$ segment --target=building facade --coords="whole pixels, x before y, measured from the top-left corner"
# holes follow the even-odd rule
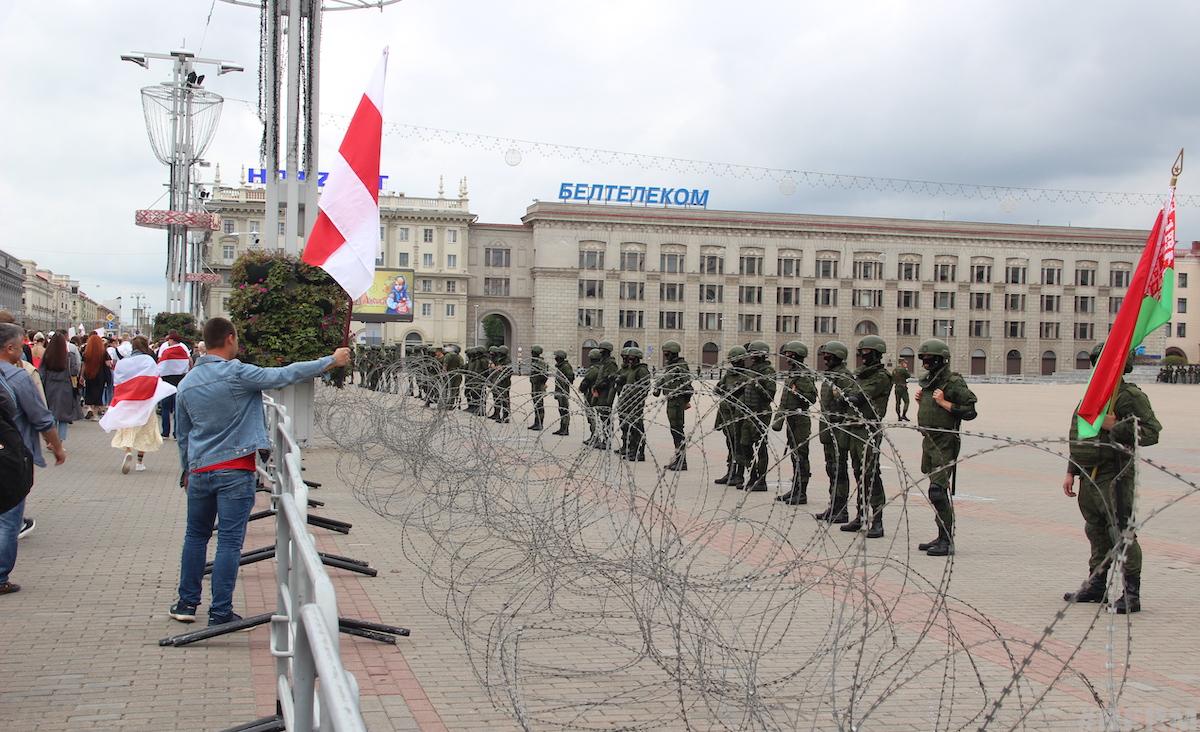
[[[365,323],[354,320],[352,329],[363,343],[393,342],[466,345],[470,317],[467,306],[467,253],[469,249],[470,225],[475,217],[470,213],[465,181],[461,182],[458,198],[425,198],[390,192],[379,195],[382,246],[375,263],[378,268],[413,269],[414,281],[408,285],[413,298],[413,322]],[[256,248],[283,248],[282,231],[268,238],[262,230],[265,208],[265,189],[253,186],[225,187],[217,184],[206,204],[208,210],[222,215],[222,229],[210,237],[204,257],[204,269],[220,280],[202,287],[203,317],[227,316],[232,264],[243,252]]]
[[[65,330],[82,325],[88,331],[98,328],[106,328],[110,322],[117,324],[120,314],[97,302],[80,289],[79,282],[68,275],[57,274],[47,269],[39,268],[34,260],[21,260],[15,264],[23,269],[20,308],[23,314],[17,319],[26,329],[45,332],[59,330]]]
[[[0,309],[6,310],[13,314],[17,322],[23,322],[25,315],[24,309],[25,289],[25,270],[20,260],[4,251],[0,251]]]
[[[1145,240],[1145,231],[634,207],[538,202],[528,208],[520,226],[472,225],[468,305],[473,317],[504,316],[513,342],[525,353],[535,340],[546,349],[564,348],[578,360],[600,340],[641,346],[656,364],[663,341],[678,340],[691,364],[718,364],[727,348],[761,338],[777,348],[789,340],[802,340],[813,354],[820,343],[837,339],[852,347],[863,335],[878,334],[889,343],[888,360],[912,359],[921,340],[938,336],[952,346],[954,368],[970,374],[1038,375],[1087,367],[1087,352],[1108,333]],[[1160,333],[1147,346],[1150,354],[1162,354],[1166,337]]]
[[[1189,250],[1179,249],[1176,254],[1175,265],[1176,276],[1174,312],[1173,321],[1164,326],[1166,355],[1180,356],[1187,359],[1188,363],[1200,363],[1200,319],[1197,315],[1197,310],[1200,306],[1200,298],[1188,296],[1197,289],[1189,286],[1193,283],[1200,281],[1200,241],[1193,241]]]

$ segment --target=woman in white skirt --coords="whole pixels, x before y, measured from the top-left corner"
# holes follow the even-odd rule
[[[146,453],[156,451],[164,444],[155,419],[154,405],[165,396],[164,386],[173,394],[175,388],[157,379],[157,363],[145,337],[137,336],[130,342],[122,343],[119,347],[120,359],[114,374],[114,381],[118,387],[127,381],[132,388],[125,399],[115,389],[113,407],[122,402],[136,410],[141,426],[122,426],[116,429],[111,441],[112,447],[124,450],[120,469],[123,474],[128,474],[133,467],[138,473],[145,470],[144,458]],[[111,409],[100,423],[103,428],[112,413]],[[113,423],[128,424],[128,420],[112,418]],[[134,468],[134,453],[136,453],[136,468]],[[144,421],[139,416],[145,411]],[[153,385],[146,381],[153,378]],[[125,414],[132,413],[121,410]]]

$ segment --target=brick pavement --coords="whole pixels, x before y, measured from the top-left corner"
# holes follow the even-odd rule
[[[40,522],[35,534],[23,541],[14,577],[24,592],[0,599],[0,714],[14,730],[117,729],[219,729],[272,711],[272,669],[264,629],[179,649],[157,647],[157,639],[185,628],[164,617],[176,586],[184,507],[171,443],[148,459],[149,471],[121,477],[116,453],[94,423],[77,424],[68,443],[69,463],[40,472],[28,510]],[[405,550],[427,551],[428,539],[377,516],[337,483],[337,455],[318,441],[306,454],[307,475],[326,484],[313,495],[328,504],[316,512],[355,523],[348,537],[315,529],[321,549],[369,560],[381,573],[370,579],[332,569],[342,613],[411,627],[414,635],[393,648],[342,635],[343,659],[359,680],[370,729],[515,729],[504,697],[491,698],[477,681],[469,654],[443,616],[447,590],[429,581],[405,559]],[[1087,559],[1079,510],[1059,492],[1062,461],[1029,448],[1010,448],[976,458],[962,469],[959,492],[982,500],[960,500],[959,553],[953,565],[952,593],[1014,641],[1007,650],[984,645],[974,655],[987,688],[997,690],[1010,672],[1006,653],[1025,654],[1059,610],[1061,593],[1079,584]],[[1141,536],[1146,553],[1145,611],[1133,619],[1131,652],[1123,714],[1134,724],[1186,714],[1200,705],[1200,641],[1193,632],[1200,589],[1200,553],[1194,531],[1200,508],[1194,496],[1159,515]],[[1055,435],[1078,394],[1078,387],[1043,385],[979,385],[981,419],[969,426],[977,431],[1031,438]],[[1164,425],[1163,443],[1146,453],[1193,480],[1200,467],[1194,439],[1200,392],[1181,385],[1148,385],[1147,390]],[[1030,668],[1021,693],[1047,695],[1025,724],[1031,728],[1079,728],[1097,721],[1084,684],[1072,677],[1053,683],[1056,666],[1043,654]],[[794,545],[815,533],[812,522],[790,517],[763,494],[743,494],[710,485],[693,450],[691,471],[681,477],[673,504],[681,516],[744,499],[749,516],[783,525]],[[880,729],[930,729],[937,691],[921,679],[896,691],[871,721]],[[902,521],[911,522],[913,541],[932,533],[932,518],[920,496],[911,496],[907,513],[889,509],[884,551],[936,578],[946,562],[908,553],[910,548],[894,541]],[[543,697],[585,699],[654,677],[644,669],[631,668],[625,678],[596,675],[529,686]],[[243,567],[235,607],[246,615],[274,605],[273,563]],[[818,593],[805,602],[792,643],[798,653],[816,648],[825,630],[806,627],[804,612],[823,624],[840,598]],[[621,656],[580,638],[539,644],[531,638],[531,657],[607,660]],[[1044,647],[1060,654],[1071,653],[1096,613],[1091,607],[1070,609]],[[822,689],[812,689],[795,708],[775,710],[777,727],[820,727]],[[1106,632],[1089,636],[1073,661],[1103,693]],[[770,545],[743,551],[731,537],[710,543],[699,563],[718,565],[724,552],[749,565],[773,561]],[[892,617],[903,640],[930,615],[930,608],[907,596]],[[1140,511],[1165,503],[1182,492],[1183,485],[1149,474]],[[607,705],[600,717],[607,725],[636,722],[643,704]],[[910,467],[918,456],[916,434],[898,429],[893,436]],[[650,449],[669,460],[670,443],[664,426],[651,426]],[[252,523],[247,548],[270,543],[270,521]],[[810,490],[813,511],[823,509],[825,482],[818,474]],[[832,556],[851,545],[836,533],[822,540]],[[577,417],[574,435],[555,452],[568,452],[584,431]],[[714,463],[722,445],[712,436],[704,444]],[[634,466],[639,480],[652,480],[653,465]],[[899,578],[879,577],[876,590],[885,594]],[[719,715],[696,717],[696,728],[711,728]],[[979,633],[978,624],[956,622],[956,630]],[[896,494],[894,472],[884,472],[890,495]],[[973,438],[964,453],[985,443]],[[1118,653],[1126,650],[1122,625]]]

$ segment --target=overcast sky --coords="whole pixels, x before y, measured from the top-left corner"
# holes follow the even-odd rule
[[[1016,186],[1161,192],[1177,148],[1188,147],[1194,156],[1180,183],[1180,194],[1200,192],[1200,81],[1195,59],[1200,4],[1189,2],[863,2],[849,3],[717,1],[407,0],[384,9],[327,14],[323,39],[322,112],[351,114],[381,48],[392,47],[384,114],[387,121],[539,141],[714,161],[843,173]],[[159,206],[167,171],[151,154],[137,90],[168,78],[169,66],[161,62],[147,71],[117,58],[131,50],[165,52],[178,47],[243,64],[248,72],[208,78],[205,87],[227,98],[219,129],[206,158],[220,165],[224,182],[235,182],[242,166],[257,164],[260,129],[253,106],[238,100],[257,100],[258,12],[210,0],[0,0],[0,248],[75,278],[98,300],[144,291],[155,310],[164,304],[165,233],[133,226],[134,209]],[[806,188],[785,196],[777,182],[645,168],[608,167],[527,151],[518,166],[507,165],[501,151],[386,135],[381,164],[391,190],[434,196],[440,174],[452,196],[461,176],[468,176],[472,208],[484,222],[516,222],[533,199],[555,199],[561,180],[710,188],[710,208],[1149,228],[1156,210],[1150,205],[1036,204]],[[322,157],[334,154],[346,120],[333,116],[322,121]],[[1196,207],[1180,210],[1181,241],[1200,238]]]

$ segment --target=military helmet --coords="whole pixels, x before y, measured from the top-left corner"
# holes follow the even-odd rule
[[[567,354],[564,350],[558,349],[553,352],[553,354],[556,359],[567,359]]]
[[[661,351],[665,353],[670,353],[678,355],[682,349],[681,344],[673,340],[668,340],[662,344]]]
[[[885,340],[877,335],[867,335],[860,340],[856,350],[873,350],[881,354],[886,353],[887,349]]]
[[[614,346],[611,342],[603,341],[598,344],[597,348],[603,351],[610,353],[614,350]]]
[[[792,354],[801,360],[805,359],[809,353],[807,347],[802,341],[794,340],[785,344],[781,349],[781,354]]]
[[[629,356],[630,347],[625,347],[621,349],[619,356],[620,355],[623,359]]]
[[[503,345],[497,348],[497,352],[499,355],[506,356],[509,354],[509,350],[507,346]]]
[[[1105,342],[1101,341],[1094,346],[1089,355],[1091,361],[1094,363],[1098,361],[1105,345]]]
[[[750,343],[747,350],[750,355],[759,356],[769,356],[771,352],[771,348],[767,342],[760,340],[755,340]]]
[[[629,357],[636,359],[642,359],[644,355],[641,349],[636,347],[631,347],[626,349]]]
[[[727,350],[727,360],[733,361],[746,356],[747,352],[745,348],[741,346],[734,346]]]
[[[948,360],[951,356],[950,350],[948,346],[943,340],[932,338],[926,340],[921,343],[918,349],[917,357],[930,356],[939,356]]]
[[[603,352],[598,348],[593,348],[588,352],[589,361],[596,362],[600,361],[603,357]]]
[[[492,354],[497,353],[498,351],[498,347],[494,345],[492,345],[487,347],[487,353]]]
[[[819,354],[829,354],[837,357],[843,360],[847,359],[849,355],[849,351],[846,345],[839,341],[834,340],[826,343],[821,346],[818,351]]]
[[[539,345],[533,345],[531,348],[531,354],[534,356],[540,356],[543,352],[543,348]]]
[[[456,344],[452,344],[447,346],[448,350],[456,354],[461,354],[462,350],[460,346]]]

